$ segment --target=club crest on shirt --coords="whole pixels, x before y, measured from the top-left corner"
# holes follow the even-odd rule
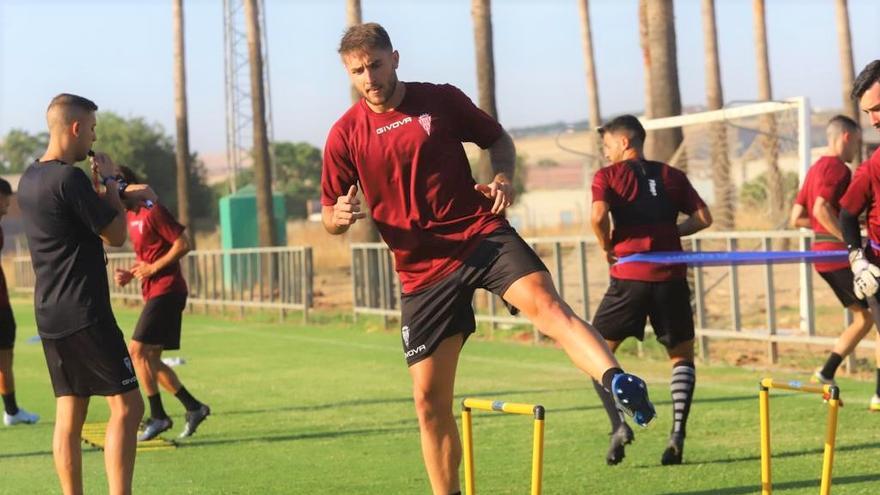
[[[141,220],[131,220],[130,224],[132,228],[136,228],[140,234],[143,234],[143,221]]]
[[[420,124],[429,137],[431,133],[431,123],[432,119],[431,114],[425,113],[420,115],[418,120]]]

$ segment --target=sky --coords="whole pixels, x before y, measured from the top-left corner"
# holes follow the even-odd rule
[[[15,127],[32,132],[44,131],[44,108],[56,93],[71,92],[91,98],[103,109],[161,124],[170,135],[174,132],[171,0],[0,0],[0,137]],[[492,2],[498,112],[501,123],[507,128],[585,120],[588,112],[577,0],[496,0]],[[345,0],[265,0],[274,132],[276,140],[305,141],[321,147],[330,127],[350,105],[349,82],[335,51],[345,23]],[[398,73],[401,80],[455,84],[476,100],[476,74],[470,0],[362,0],[363,20],[383,23],[401,57]],[[833,0],[766,0],[773,98],[807,96],[815,108],[841,107],[842,97],[834,5]],[[190,147],[202,155],[225,153],[223,0],[184,0]],[[637,0],[592,0],[590,8],[602,116],[642,110],[643,80],[637,21]],[[724,98],[727,103],[757,99],[751,0],[715,0]],[[705,103],[703,45],[699,0],[675,0],[679,78],[683,105],[699,105]],[[880,55],[880,0],[848,0],[856,71]]]

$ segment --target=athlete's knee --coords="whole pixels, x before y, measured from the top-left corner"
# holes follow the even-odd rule
[[[144,403],[138,390],[136,390],[122,394],[117,402],[116,400],[111,408],[111,415],[115,416],[121,420],[127,423],[140,421],[144,414],[145,410]]]
[[[452,398],[446,394],[430,388],[425,389],[415,388],[413,394],[414,402],[417,414],[421,423],[431,423],[452,416]]]

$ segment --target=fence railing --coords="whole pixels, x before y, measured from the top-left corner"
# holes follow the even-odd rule
[[[188,253],[181,261],[181,268],[189,286],[188,306],[216,307],[237,309],[243,314],[246,308],[275,309],[283,319],[288,311],[302,311],[304,320],[308,319],[309,312],[313,305],[313,273],[312,248],[307,246],[291,246],[287,247],[214,250],[198,250]],[[110,283],[111,298],[141,300],[141,284],[136,280],[124,287],[118,287],[113,282],[113,274],[117,268],[128,269],[135,263],[135,253],[109,253],[107,257],[107,270]],[[32,291],[34,286],[34,273],[29,256],[14,258],[14,270],[13,285],[16,290]]]
[[[815,313],[816,309],[812,280],[812,267],[807,263],[784,265],[765,264],[756,266],[694,267],[689,270],[696,328],[701,358],[710,359],[710,339],[728,339],[762,341],[767,344],[767,359],[771,364],[778,361],[779,343],[812,344],[831,347],[837,336],[816,335]],[[581,317],[589,322],[609,282],[608,267],[594,237],[577,237],[525,238],[546,263],[559,293]],[[388,322],[390,318],[400,318],[400,291],[390,252],[383,243],[358,243],[351,245],[353,305],[354,315],[380,315]],[[685,249],[701,251],[773,250],[774,246],[809,250],[813,234],[806,231],[735,231],[699,234],[682,239]],[[498,297],[479,290],[473,299],[477,321],[489,323],[490,332],[502,325],[529,325],[528,320],[506,314]],[[743,287],[741,273],[748,270],[761,270],[760,277],[751,276],[749,287]],[[780,308],[787,314],[789,322],[787,327],[780,326]],[[780,291],[789,296],[782,309],[777,295]],[[849,312],[842,309],[842,323],[847,324],[852,320]],[[860,347],[873,349],[875,342],[866,338]],[[792,317],[792,299],[797,301],[797,317]],[[539,332],[533,328],[535,340],[541,339]],[[776,278],[777,271],[784,271],[782,278]]]

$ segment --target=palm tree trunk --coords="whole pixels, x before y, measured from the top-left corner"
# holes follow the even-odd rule
[[[250,69],[254,143],[252,153],[256,194],[259,245],[264,247],[273,246],[277,243],[273,211],[272,182],[270,165],[268,136],[267,136],[262,52],[259,19],[258,0],[245,0],[245,10]]]
[[[474,32],[476,59],[479,107],[488,114],[497,120],[498,116],[497,112],[495,94],[495,81],[493,43],[491,16],[491,0],[472,0],[472,16],[474,24]],[[494,177],[488,150],[481,150],[478,169],[479,181],[485,183],[491,181]]]
[[[710,143],[711,151],[710,155],[713,185],[715,200],[713,207],[713,217],[717,226],[722,230],[730,230],[734,227],[735,217],[735,206],[728,149],[726,126],[725,122],[715,122],[710,125]],[[702,15],[705,45],[706,79],[707,104],[708,110],[717,110],[723,108],[723,93],[722,89],[714,4],[714,0],[702,0]]]
[[[652,118],[672,116],[681,114],[681,106],[677,67],[673,0],[653,0],[648,2],[646,10],[647,18],[651,77],[652,81]],[[656,131],[646,151],[647,158],[668,162],[677,152],[680,157],[685,154],[678,151],[683,142],[682,128],[671,128]],[[686,160],[681,160],[673,164],[686,171]]]
[[[848,11],[848,4],[847,0],[836,0],[835,2],[840,61],[841,63],[843,113],[857,122],[860,122],[860,115],[857,102],[850,97],[854,78],[854,69],[852,45]],[[859,150],[854,159],[856,163],[861,163],[861,150]]]
[[[346,0],[346,24],[348,28],[362,23],[362,12],[360,0]],[[353,104],[359,101],[361,97],[357,89],[352,85],[350,89],[351,91],[351,98]]]
[[[778,163],[778,141],[776,120],[774,115],[770,114],[761,118],[761,136],[767,164],[767,181],[769,209],[770,218],[775,226],[784,220],[785,206],[783,179]],[[772,100],[772,92],[770,74],[764,0],[753,0],[754,22],[756,57],[756,63],[758,78],[758,99],[765,101]]]
[[[649,29],[647,17],[647,0],[640,0],[638,5],[640,46],[642,53],[643,68],[644,90],[644,116],[647,120],[652,118],[652,85],[650,48],[649,33]],[[649,132],[649,139],[652,139],[653,131]]]
[[[585,72],[589,105],[589,115],[590,125],[592,129],[598,128],[601,124],[601,118],[597,79],[595,69],[594,54],[592,40],[589,7],[589,0],[579,0],[578,4],[580,13],[582,33],[582,41],[584,54]],[[590,153],[596,157],[596,161],[600,162],[599,158],[601,155],[601,142],[597,133],[593,133],[594,139],[588,140],[590,147]],[[593,165],[599,165],[598,162]]]
[[[178,221],[189,229],[191,233],[190,237],[194,247],[195,240],[194,229],[190,219],[189,192],[189,168],[190,155],[188,139],[188,123],[185,68],[184,16],[182,0],[172,0],[174,48],[174,100],[176,123],[176,165]]]

